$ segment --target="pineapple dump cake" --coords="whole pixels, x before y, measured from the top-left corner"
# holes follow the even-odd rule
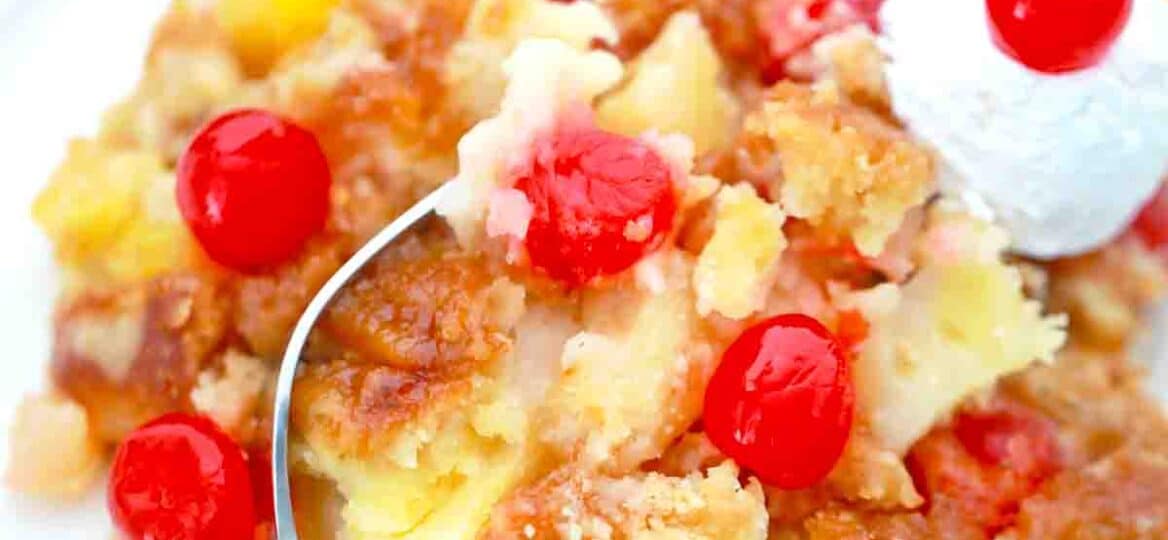
[[[8,486],[31,495],[65,500],[88,489],[113,454],[107,506],[120,538],[245,539],[274,537],[268,453],[275,371],[292,326],[316,290],[362,243],[427,192],[452,181],[437,214],[388,248],[336,297],[313,332],[293,391],[291,452],[297,528],[305,539],[493,539],[1168,538],[1168,419],[1125,353],[1146,308],[1168,293],[1168,190],[1162,189],[1123,233],[1090,253],[1042,262],[1009,253],[1010,235],[937,188],[942,160],[895,117],[877,39],[876,2],[852,0],[612,0],[597,3],[543,0],[176,0],[157,28],[142,78],[132,95],[109,110],[96,137],[76,140],[34,205],[34,217],[52,241],[63,278],[55,312],[49,389],[26,398],[14,417]]]

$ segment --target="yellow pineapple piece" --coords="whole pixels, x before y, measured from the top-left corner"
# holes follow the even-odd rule
[[[562,454],[590,467],[600,467],[609,471],[628,471],[646,460],[658,457],[666,447],[692,423],[700,408],[705,377],[712,364],[711,347],[702,340],[698,318],[693,310],[694,298],[688,284],[693,262],[685,255],[669,252],[647,263],[657,265],[664,287],[649,293],[622,288],[598,292],[585,300],[583,308],[584,330],[567,341],[561,359],[563,374],[550,392],[538,424],[541,439]]]
[[[140,196],[137,215],[120,237],[103,256],[104,266],[113,280],[128,280],[149,278],[173,269],[188,267],[198,256],[199,248],[179,212],[174,194],[176,179],[172,174],[160,174],[155,176]]]
[[[713,236],[701,252],[693,276],[694,288],[697,294],[697,312],[703,316],[715,310],[727,317],[742,319],[761,308],[776,271],[779,258],[787,243],[781,228],[786,217],[779,207],[760,198],[749,184],[722,187],[716,198],[716,213]]]
[[[675,15],[669,20],[656,41],[637,58],[630,69],[632,75],[625,85],[603,100],[597,108],[598,123],[606,129],[632,136],[654,129],[663,132],[677,132],[687,135],[693,140],[696,153],[700,155],[725,146],[733,136],[733,126],[738,110],[734,98],[718,81],[723,70],[720,58],[698,16],[690,11]]]
[[[1001,254],[1008,242],[1003,231],[967,215],[937,211],[919,246],[920,270],[901,287],[888,283],[856,294],[842,304],[860,309],[872,327],[854,365],[859,411],[868,417],[873,433],[887,448],[901,453],[965,397],[992,384],[999,377],[1023,369],[1034,361],[1050,361],[1065,339],[1065,316],[1043,316],[1041,303],[1024,297],[1020,270],[1001,262]]]
[[[67,264],[76,263],[101,254],[115,244],[138,212],[138,198],[143,191],[162,170],[162,165],[154,154],[143,152],[112,152],[90,140],[75,140],[69,146],[65,160],[53,174],[47,186],[33,202],[33,216],[54,243],[58,259]]]
[[[153,153],[111,149],[89,140],[77,140],[71,144],[66,158],[32,206],[34,218],[53,241],[58,260],[66,267],[76,269],[89,281],[113,280],[120,281],[150,277],[171,269],[185,267],[197,252],[197,247],[178,211],[174,193],[175,177],[166,173],[158,157]]]
[[[339,0],[222,0],[217,6],[217,16],[220,24],[228,33],[236,51],[249,71],[255,73],[262,73],[289,50],[320,35],[326,27],[331,12]]]

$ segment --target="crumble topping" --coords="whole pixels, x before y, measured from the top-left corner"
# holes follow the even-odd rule
[[[76,403],[58,395],[27,396],[21,401],[14,416],[9,438],[9,465],[5,480],[11,487],[30,494],[57,499],[67,499],[79,497],[87,491],[93,478],[99,474],[104,460],[102,451],[88,425],[86,410]]]
[[[458,168],[459,196],[442,204],[452,236],[436,221],[406,235],[344,291],[314,332],[294,397],[292,454],[300,529],[359,538],[928,538],[970,529],[970,517],[924,502],[913,460],[933,433],[949,431],[949,414],[1003,396],[1023,402],[1057,423],[1068,470],[1025,501],[1004,538],[1039,537],[1110,519],[1077,507],[1124,501],[1111,515],[1137,533],[1158,532],[1165,424],[1157,403],[1140,393],[1138,373],[1115,352],[1139,325],[1138,311],[1164,293],[1167,272],[1149,250],[1126,238],[1088,256],[1049,264],[1004,260],[1002,232],[940,203],[929,202],[935,169],[929,153],[890,120],[874,37],[858,27],[826,36],[805,52],[815,84],[758,87],[756,2],[673,1],[425,0],[417,3],[345,1],[310,40],[281,44],[270,65],[257,72],[203,3],[178,3],[164,23],[137,94],[111,112],[97,140],[78,143],[37,209],[73,282],[60,302],[53,362],[53,383],[66,398],[36,396],[13,432],[31,447],[9,473],[10,483],[32,492],[71,491],[91,476],[91,455],[157,414],[177,410],[210,415],[248,450],[266,445],[268,385],[292,324],[312,294],[359,243]],[[234,275],[182,250],[192,246],[173,205],[172,163],[194,128],[227,106],[256,104],[290,116],[318,137],[335,177],[327,226],[292,261],[253,275]],[[765,488],[706,437],[705,389],[725,347],[753,320],[791,312],[813,316],[838,339],[859,397],[847,444],[833,469],[804,490]],[[565,123],[593,123],[637,137],[637,151],[659,154],[678,198],[670,231],[649,215],[619,221],[619,239],[660,241],[629,269],[567,292],[517,270],[533,209],[524,192],[508,185],[515,163],[531,157],[533,139]],[[30,427],[44,424],[69,435],[60,463],[38,462],[56,442]],[[1063,320],[1040,311],[1040,300],[1071,313],[1071,348],[1045,363],[1064,340]],[[944,472],[955,460],[928,464]],[[1063,519],[1088,514],[1093,523]]]
[[[886,241],[898,228],[908,210],[923,203],[932,190],[933,166],[930,154],[871,111],[841,101],[838,91],[830,85],[814,90],[788,83],[780,83],[771,91],[761,110],[747,118],[745,128],[749,137],[778,154],[783,178],[771,185],[789,216],[807,220],[828,235],[849,238],[863,255],[876,256],[883,250]]]
[[[730,318],[743,319],[764,306],[767,291],[773,286],[779,258],[787,243],[781,229],[786,217],[778,205],[769,204],[755,194],[754,188],[748,184],[721,187],[715,199],[716,210],[713,236],[702,250],[693,273],[693,287],[697,294],[697,312],[703,316],[715,311]]]
[[[223,357],[221,372],[208,370],[199,374],[190,394],[190,400],[195,410],[209,417],[230,434],[242,434],[254,427],[248,423],[256,414],[257,409],[267,408],[268,404],[260,401],[270,398],[266,393],[268,382],[273,379],[273,369],[265,360],[230,349]]]
[[[614,538],[684,538],[698,540],[761,540],[767,538],[767,519],[761,490],[755,479],[741,485],[737,478],[738,470],[732,463],[723,463],[703,473],[695,472],[683,477],[670,477],[655,473],[637,473],[620,477],[592,476],[568,469],[558,471],[539,482],[515,493],[496,508],[485,532],[485,539],[501,539],[519,537],[547,539]]]

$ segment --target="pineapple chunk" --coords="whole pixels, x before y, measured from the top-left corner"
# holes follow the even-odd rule
[[[732,137],[734,119],[739,115],[734,97],[718,82],[723,66],[698,15],[689,11],[675,15],[669,20],[656,41],[639,56],[631,68],[632,77],[625,85],[602,101],[597,110],[598,122],[603,128],[632,136],[654,129],[664,132],[680,132],[692,138],[698,155],[724,147]]]
[[[704,316],[715,310],[725,316],[738,319],[745,318],[762,307],[776,271],[779,258],[787,243],[781,228],[786,217],[780,208],[761,199],[749,184],[722,187],[716,198],[716,213],[713,236],[701,252],[693,276],[693,285],[697,295],[697,312]]]
[[[1040,304],[1023,296],[1020,271],[1002,262],[999,255],[1006,246],[1006,235],[994,226],[965,215],[940,211],[931,216],[933,222],[922,240],[919,271],[901,287],[889,283],[856,294],[842,304],[860,309],[871,325],[869,338],[865,341],[855,364],[858,409],[868,416],[875,436],[890,449],[901,453],[966,396],[991,385],[998,377],[1021,370],[1035,360],[1050,361],[1065,339],[1065,316],[1042,316]]]
[[[287,51],[316,37],[325,29],[332,9],[337,5],[338,0],[222,0],[218,5],[216,14],[220,25],[227,31],[238,54],[249,71],[253,73],[263,73]]]
[[[110,280],[121,281],[151,277],[168,270],[187,266],[196,252],[193,241],[178,211],[173,193],[175,181],[173,175],[166,174],[157,156],[146,152],[114,150],[89,140],[77,140],[71,144],[66,158],[33,204],[33,216],[54,243],[58,260],[68,268],[78,270],[90,281]]]
[[[694,420],[700,407],[704,376],[711,365],[710,350],[701,340],[688,281],[693,265],[684,255],[673,253],[658,260],[665,285],[659,292],[639,292],[621,288],[599,292],[584,301],[584,330],[567,341],[561,359],[564,373],[549,394],[538,425],[542,438],[563,456],[589,467],[601,467],[611,471],[626,471],[649,459],[659,457],[664,448]]]
[[[54,173],[47,186],[33,202],[33,216],[54,243],[58,258],[65,263],[80,261],[99,255],[115,243],[137,214],[137,198],[157,174],[161,173],[162,165],[154,154],[142,152],[111,152],[90,140],[74,140],[69,146],[65,160]]]
[[[25,397],[16,410],[10,432],[10,460],[8,465],[7,480],[10,486],[22,492],[53,498],[70,498],[82,495],[96,478],[102,462],[102,453],[89,428],[85,409],[76,403],[56,396]]]
[[[187,267],[196,260],[199,248],[179,212],[174,193],[176,180],[173,175],[161,174],[155,176],[147,186],[138,203],[138,214],[120,237],[103,257],[106,270],[113,280],[132,280],[149,278],[177,268]]]
[[[503,69],[503,62],[521,40],[533,38],[555,39],[578,51],[587,52],[595,39],[614,45],[619,37],[615,26],[594,2],[575,2],[567,3],[550,0],[476,0],[472,8],[462,38],[452,47],[446,68],[446,79],[457,103],[475,119],[486,118],[496,112],[503,97],[507,81]]]

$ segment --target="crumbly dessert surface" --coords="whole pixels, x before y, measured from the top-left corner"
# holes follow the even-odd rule
[[[313,333],[293,395],[291,443],[298,519],[307,538],[511,539],[1168,538],[1168,425],[1162,405],[1141,390],[1140,369],[1123,352],[1141,328],[1141,312],[1168,293],[1168,263],[1130,233],[1085,256],[1043,263],[1012,258],[1004,232],[937,195],[935,156],[891,116],[872,34],[859,26],[821,39],[775,86],[758,82],[765,1],[627,0],[594,3],[535,0],[299,1],[280,8],[305,18],[295,31],[257,30],[242,2],[179,1],[159,24],[137,90],[109,110],[96,137],[75,141],[32,209],[52,243],[64,278],[54,321],[50,389],[26,399],[15,415],[9,485],[24,492],[57,497],[77,495],[96,477],[105,453],[137,426],[171,410],[213,418],[244,449],[269,445],[274,374],[291,328],[314,292],[364,241],[430,190],[452,178],[458,189],[434,217],[386,250],[337,297]],[[816,318],[844,342],[855,393],[855,415],[846,447],[828,475],[807,489],[768,486],[709,441],[702,418],[706,387],[726,348],[750,325],[792,311]],[[314,132],[333,172],[327,223],[291,261],[260,273],[238,273],[211,262],[184,224],[174,199],[175,164],[193,133],[207,120],[236,107],[266,108]],[[582,122],[641,142],[669,168],[678,205],[672,223],[630,269],[567,288],[534,267],[522,241],[537,217],[515,185],[517,163],[538,159],[540,138]],[[962,418],[1002,411],[1024,417],[1052,433],[1058,466],[1035,477],[980,463],[962,442]],[[651,238],[660,224],[630,221],[623,233],[631,242]]]

